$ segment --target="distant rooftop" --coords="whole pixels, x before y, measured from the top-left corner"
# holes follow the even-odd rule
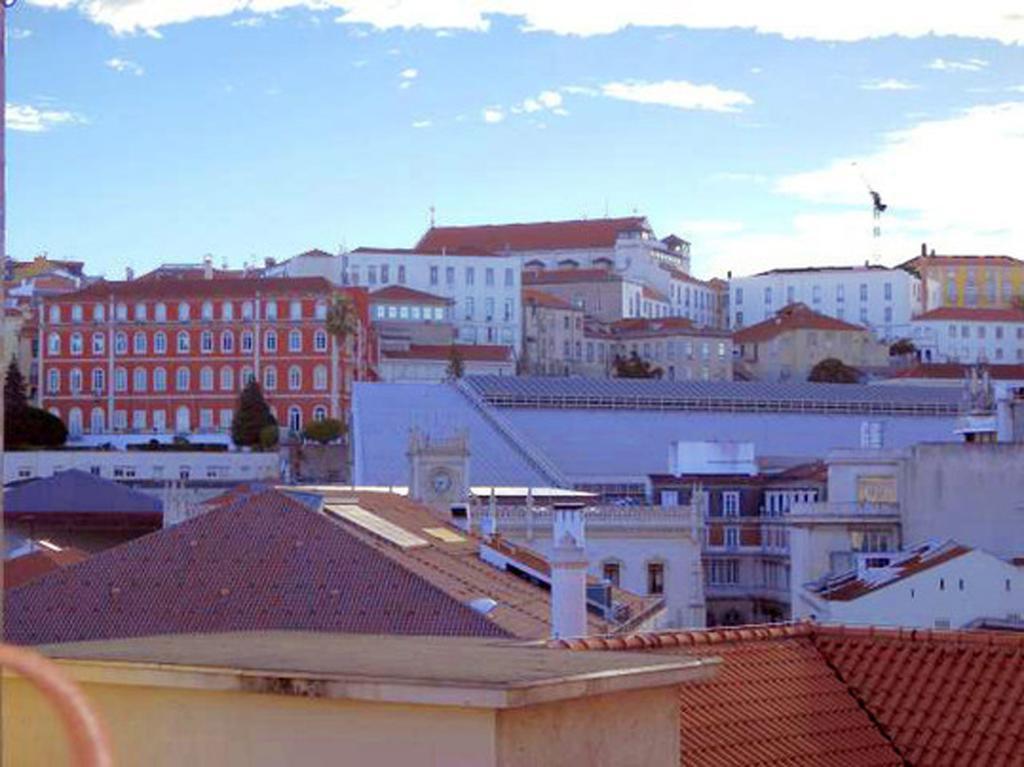
[[[620,233],[630,231],[651,231],[645,217],[634,216],[621,218],[604,218],[473,226],[435,226],[428,230],[419,241],[416,248],[436,250],[443,248],[474,247],[493,252],[564,250],[613,247]]]
[[[865,331],[864,327],[843,321],[830,316],[813,311],[803,303],[792,303],[778,310],[775,315],[759,323],[741,328],[733,333],[734,343],[757,343],[773,339],[783,333],[799,330],[815,330],[849,332]]]
[[[134,490],[114,481],[95,476],[87,472],[71,469],[6,488],[4,492],[4,513],[7,518],[17,517],[22,515],[59,514],[150,515],[158,517],[162,515],[162,502],[149,494]]]

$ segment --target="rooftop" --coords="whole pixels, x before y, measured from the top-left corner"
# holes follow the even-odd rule
[[[88,557],[88,553],[73,547],[60,547],[41,542],[39,549],[5,560],[3,566],[3,588],[8,589],[15,588],[40,576],[62,567],[82,561]]]
[[[221,298],[226,299],[251,296],[257,293],[265,296],[282,295],[322,295],[339,290],[324,277],[264,278],[254,276],[227,280],[194,278],[117,281],[99,281],[79,291],[62,295],[59,300],[65,302],[106,300],[111,297],[129,299],[158,299],[175,300],[183,298]]]
[[[846,322],[814,311],[802,303],[793,303],[782,308],[774,316],[759,323],[739,329],[732,335],[735,343],[757,343],[770,340],[784,333],[799,330],[815,330],[849,332],[864,332],[864,327]]]
[[[459,245],[431,247],[422,245],[412,248],[358,247],[350,253],[367,255],[378,254],[386,255],[393,254],[430,256],[438,257],[447,256],[500,256],[504,255],[491,250],[470,245]]]
[[[913,318],[913,322],[950,320],[964,322],[993,322],[1024,323],[1024,311],[1011,308],[980,308],[958,307],[938,307]]]
[[[899,372],[891,377],[898,379],[952,379],[963,380],[968,377],[972,366],[960,363],[920,363]],[[984,368],[992,380],[1024,380],[1024,364],[987,364]]]
[[[391,302],[404,302],[421,304],[425,303],[444,306],[454,303],[454,299],[398,285],[393,285],[370,292],[370,302],[386,301]]]
[[[527,269],[523,271],[522,280],[524,286],[529,286],[561,284],[573,284],[589,282],[621,282],[624,277],[608,269],[598,267],[592,268]]]
[[[522,301],[524,305],[535,305],[548,308],[571,311],[581,311],[565,300],[549,293],[532,288],[524,287],[522,290]]]
[[[563,250],[613,247],[620,233],[627,231],[650,230],[646,218],[638,216],[633,217],[588,219],[495,225],[431,227],[420,240],[416,248],[439,250],[443,247],[475,247],[493,252]]]
[[[114,481],[95,476],[88,472],[73,469],[59,472],[49,477],[35,479],[4,489],[4,513],[7,518],[15,518],[21,515],[62,514],[143,515],[161,517],[163,508],[160,500],[149,494],[134,490]]]
[[[512,347],[501,345],[464,344],[412,344],[406,349],[385,349],[381,351],[382,358],[393,359],[439,360],[448,361],[454,352],[465,362],[507,362],[512,360]]]

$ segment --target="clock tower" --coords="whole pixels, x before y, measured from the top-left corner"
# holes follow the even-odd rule
[[[411,499],[444,509],[452,504],[465,501],[469,495],[469,458],[468,435],[464,430],[446,438],[434,438],[416,429],[410,431],[409,445],[407,455],[410,467],[409,495]]]

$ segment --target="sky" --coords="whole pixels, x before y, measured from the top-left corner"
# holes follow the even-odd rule
[[[750,274],[771,267],[905,261],[925,242],[941,253],[1004,253],[1024,258],[1024,8],[1019,1],[822,3],[818,0],[720,0],[704,2],[565,0],[21,0],[7,14],[8,253],[19,259],[36,255],[85,260],[89,271],[115,278],[168,262],[196,262],[209,252],[218,265],[281,259],[311,248],[411,247],[434,217],[442,226],[646,214],[659,237],[674,232],[692,242],[693,272],[700,277]],[[868,185],[890,206],[883,216],[879,258],[875,259]]]

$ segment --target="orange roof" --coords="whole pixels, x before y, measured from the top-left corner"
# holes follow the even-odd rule
[[[528,270],[523,272],[522,280],[524,285],[567,284],[590,282],[622,281],[621,276],[605,268],[565,268],[561,269],[547,269],[534,271]]]
[[[506,362],[511,360],[511,348],[503,345],[444,344],[430,345],[418,345],[414,344],[403,350],[381,350],[382,356],[389,359],[401,359],[448,360],[454,348],[463,361],[490,362]]]
[[[5,589],[14,588],[56,569],[82,561],[88,558],[88,553],[73,547],[67,547],[56,550],[44,548],[4,561],[3,585]]]
[[[661,268],[668,272],[673,279],[690,283],[706,287],[712,287],[713,280],[709,281],[705,281],[698,279],[675,268],[662,263]],[[723,280],[717,280],[722,285],[728,285]]]
[[[375,291],[370,294],[371,302],[383,300],[392,302],[429,303],[440,305],[447,305],[453,303],[452,299],[398,285],[393,285]]]
[[[571,303],[549,293],[531,288],[523,288],[522,293],[522,300],[524,304],[534,304],[548,308],[564,310],[577,310]]]
[[[100,281],[76,292],[63,295],[54,301],[67,302],[97,300],[105,300],[110,296],[127,299],[146,298],[161,298],[168,299],[208,297],[215,298],[232,298],[250,296],[258,292],[264,296],[331,293],[336,291],[351,292],[352,288],[338,289],[324,277],[268,278],[251,277],[225,280],[213,279],[140,279],[129,281]]]
[[[781,334],[799,329],[842,331],[861,331],[865,330],[862,326],[851,324],[813,311],[803,303],[794,303],[781,308],[775,316],[757,324],[739,330],[732,335],[736,343],[754,343],[770,340]]]
[[[398,254],[432,256],[498,256],[503,255],[489,250],[471,246],[433,247],[399,248],[369,247],[362,246],[350,252],[354,254]]]
[[[971,548],[950,541],[940,544],[926,544],[919,546],[903,557],[886,567],[874,568],[868,576],[861,576],[858,571],[853,571],[828,579],[812,589],[822,598],[831,601],[851,601],[867,594],[895,583],[971,552]]]
[[[1024,322],[1024,311],[1010,308],[979,308],[957,307],[940,307],[914,317],[914,321],[939,321],[948,320],[968,322]]]
[[[651,231],[645,217],[635,217],[591,219],[498,225],[433,227],[426,232],[417,244],[417,248],[438,250],[443,247],[452,248],[469,246],[495,252],[511,251],[533,251],[613,247],[621,232],[642,230]]]
[[[804,624],[650,633],[551,641],[552,646],[583,650],[644,650],[723,658],[720,673],[708,680],[680,688],[680,731],[683,765],[807,765],[956,765],[1020,765],[1024,737],[1024,634],[993,632],[855,628]]]
[[[896,373],[892,378],[909,379],[962,379],[966,377],[971,366],[959,363],[922,363]],[[1024,380],[1024,364],[985,364],[984,369],[993,380]]]

